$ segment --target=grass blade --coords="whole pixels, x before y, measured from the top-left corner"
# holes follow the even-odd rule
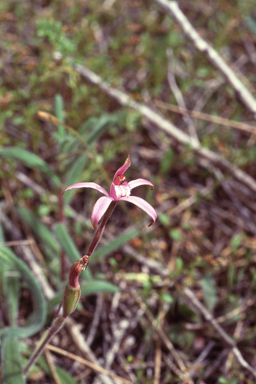
[[[62,368],[58,366],[55,366],[56,370],[61,382],[61,384],[77,384],[77,383],[73,378],[67,371]]]
[[[88,144],[90,144],[97,140],[104,131],[108,128],[109,124],[113,124],[116,123],[116,116],[109,114],[104,114],[98,119],[97,120],[93,126],[90,133],[88,135],[87,140]]]
[[[10,325],[14,327],[17,326],[18,313],[19,303],[19,298],[20,286],[19,282],[20,278],[20,273],[15,271],[7,273],[6,279],[7,287],[8,290],[5,296],[5,300],[7,304],[8,317]]]
[[[19,345],[19,339],[15,336],[7,336],[3,337],[1,349],[2,373],[3,380],[4,384],[25,384],[25,380],[22,374],[22,367],[20,358]]]
[[[58,93],[55,97],[55,113],[58,120],[62,123],[65,123],[63,111],[64,109],[64,104],[62,96],[59,94]],[[58,131],[58,138],[57,136],[58,141],[62,140],[65,136],[65,130],[64,126],[61,125],[57,125]]]
[[[18,214],[28,225],[41,239],[44,245],[48,250],[49,256],[51,256],[51,258],[55,258],[59,254],[60,250],[60,247],[56,239],[51,232],[38,218],[32,211],[23,206],[17,206],[16,204],[15,209]]]
[[[81,255],[73,241],[70,236],[64,224],[62,223],[58,223],[54,226],[54,230],[59,241],[65,252],[69,258],[72,264],[76,261],[81,258]],[[88,268],[80,274],[86,279],[89,280],[91,279],[91,275]]]
[[[126,243],[139,235],[140,233],[137,229],[133,229],[115,238],[107,244],[98,248],[92,255],[90,258],[90,262],[93,262],[97,260],[102,259],[105,257],[110,253],[117,249]]]
[[[13,159],[21,161],[27,165],[27,166],[32,168],[36,168],[42,171],[51,177],[56,186],[61,187],[61,182],[57,175],[55,174],[45,161],[38,156],[33,153],[26,150],[22,148],[14,147],[0,147],[0,157],[7,159]]]
[[[81,294],[85,296],[88,295],[100,293],[115,293],[119,291],[119,288],[113,284],[107,281],[103,280],[86,280],[88,281],[83,281],[81,284]],[[65,288],[63,285],[63,288],[59,290],[59,292],[50,300],[49,300],[47,304],[48,312],[49,313],[60,303],[63,297],[63,293]]]
[[[11,336],[29,337],[38,331],[44,326],[47,312],[46,302],[43,295],[42,290],[34,276],[25,263],[21,260],[9,249],[5,247],[0,247],[0,261],[6,263],[11,266],[11,268],[20,272],[22,277],[26,282],[31,292],[33,297],[34,309],[32,314],[27,321],[26,325],[22,327],[6,327],[0,330],[0,336],[6,335]]]
[[[109,282],[102,280],[95,280],[88,282],[89,281],[84,281],[81,285],[81,294],[83,295],[87,295],[101,293],[115,293],[119,291],[119,288],[113,284]]]
[[[84,155],[79,155],[81,156],[78,156],[70,167],[66,177],[65,187],[66,187],[75,183],[78,181],[85,167],[88,157]],[[64,194],[64,204],[68,204],[72,198],[75,192],[75,190],[71,190],[73,191],[68,191],[71,193]]]

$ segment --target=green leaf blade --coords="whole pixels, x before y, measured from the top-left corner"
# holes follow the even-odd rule
[[[52,181],[54,182],[57,187],[61,187],[61,182],[59,178],[58,177],[44,160],[38,156],[33,153],[22,148],[14,147],[0,147],[0,158],[11,159],[19,160],[25,164],[29,167],[38,169],[42,171],[47,175],[51,177]]]
[[[62,223],[59,223],[55,224],[54,229],[56,235],[59,241],[65,252],[69,258],[72,264],[81,258],[81,255],[72,239],[71,238],[64,224]],[[91,279],[91,275],[88,268],[86,270],[81,273],[81,274],[85,279],[90,280]]]
[[[1,351],[2,369],[2,375],[4,384],[26,384],[25,379],[22,373],[22,367],[20,358],[21,356],[19,350],[19,339],[15,336],[7,336],[2,339]]]

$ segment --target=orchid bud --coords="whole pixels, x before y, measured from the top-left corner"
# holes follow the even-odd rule
[[[80,285],[76,287],[73,287],[69,284],[68,284],[65,289],[63,299],[63,317],[65,318],[73,312],[76,308],[81,294]]]
[[[82,271],[86,269],[89,262],[89,257],[87,254],[80,259],[75,262],[70,268],[69,277],[69,285],[73,288],[75,288],[80,287],[79,280],[79,276]]]
[[[65,318],[72,313],[76,309],[81,293],[79,281],[79,276],[81,272],[82,271],[86,269],[89,262],[89,257],[90,256],[86,255],[80,259],[78,260],[71,266],[69,274],[69,283],[66,287],[64,292],[63,301],[63,317]]]

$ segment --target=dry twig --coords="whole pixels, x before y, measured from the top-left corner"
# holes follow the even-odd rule
[[[183,108],[183,110],[186,110],[186,105],[182,94],[179,88],[175,78],[173,67],[173,62],[174,60],[173,53],[172,49],[168,48],[166,52],[167,57],[168,61],[168,68],[167,77],[169,85],[171,89],[180,108]],[[196,131],[196,129],[191,118],[190,118],[189,114],[185,113],[184,112],[183,119],[186,124],[188,128],[188,131],[191,137],[195,137],[193,138],[199,143],[198,137]]]
[[[65,350],[59,348],[52,345],[47,345],[46,348],[54,352],[70,358],[71,359],[77,361],[82,364],[101,374],[112,378],[124,384],[133,384],[132,382],[121,377],[103,368],[98,365],[93,363]]]
[[[155,362],[155,366],[154,383],[152,384],[160,384],[161,365],[162,355],[161,344],[159,340],[157,340],[156,345]]]
[[[52,375],[56,384],[62,384],[59,377],[54,364],[53,358],[49,350],[50,349],[45,349],[44,353],[50,369]]]
[[[212,123],[244,131],[255,135],[256,133],[256,127],[247,123],[239,122],[231,120],[217,116],[211,115],[194,110],[188,110],[179,106],[168,104],[160,100],[155,100],[155,102],[158,107],[166,109],[176,113],[184,115],[188,115],[194,118],[200,119]]]
[[[158,326],[158,323],[141,298],[133,288],[131,292],[140,307],[141,307],[148,317],[152,325],[158,333],[161,339],[165,345],[171,353],[179,368],[176,367],[174,363],[170,364],[171,369],[181,378],[188,381],[186,382],[192,384],[193,382],[190,377],[189,373],[181,357],[177,351],[175,349],[172,343],[165,333],[163,329]]]

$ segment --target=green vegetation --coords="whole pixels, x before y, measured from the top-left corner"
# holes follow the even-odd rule
[[[159,384],[185,382],[189,371],[192,383],[254,383],[256,378],[232,354],[230,345],[192,301],[198,299],[238,347],[246,362],[255,368],[256,337],[254,304],[256,276],[255,259],[256,214],[255,191],[218,164],[202,158],[188,146],[182,146],[169,135],[142,118],[138,111],[120,106],[114,99],[83,79],[73,67],[77,64],[86,66],[115,88],[122,90],[134,100],[147,105],[189,135],[191,131],[182,115],[167,107],[179,104],[168,82],[168,66],[174,77],[187,109],[225,118],[237,122],[255,125],[255,118],[221,74],[182,32],[180,27],[155,1],[75,0],[8,0],[0,2],[0,163],[0,347],[1,377],[6,384],[38,383],[95,383],[116,383],[117,379],[97,371],[97,364],[130,383]],[[129,153],[133,162],[127,173],[127,181],[142,178],[150,180],[155,187],[153,192],[144,187],[133,190],[133,194],[144,198],[158,211],[158,219],[152,227],[147,228],[149,221],[144,213],[133,205],[120,202],[107,224],[103,237],[86,270],[81,273],[81,301],[72,316],[72,324],[64,327],[51,343],[60,350],[42,355],[26,380],[22,371],[43,331],[50,325],[66,284],[70,265],[86,253],[94,232],[90,219],[93,206],[99,195],[97,191],[73,190],[61,195],[67,185],[82,181],[92,181],[108,189],[116,169],[121,166]],[[217,50],[256,98],[256,22],[255,3],[243,0],[191,1],[180,1],[180,8],[202,37]],[[210,122],[202,118],[192,118],[197,136],[203,148],[208,148],[256,179],[255,157],[256,149],[255,134]],[[94,369],[61,354],[61,349],[95,363]],[[172,48],[173,58],[169,62],[166,50]],[[195,295],[190,300],[186,288]],[[88,340],[87,353],[83,348]]]

